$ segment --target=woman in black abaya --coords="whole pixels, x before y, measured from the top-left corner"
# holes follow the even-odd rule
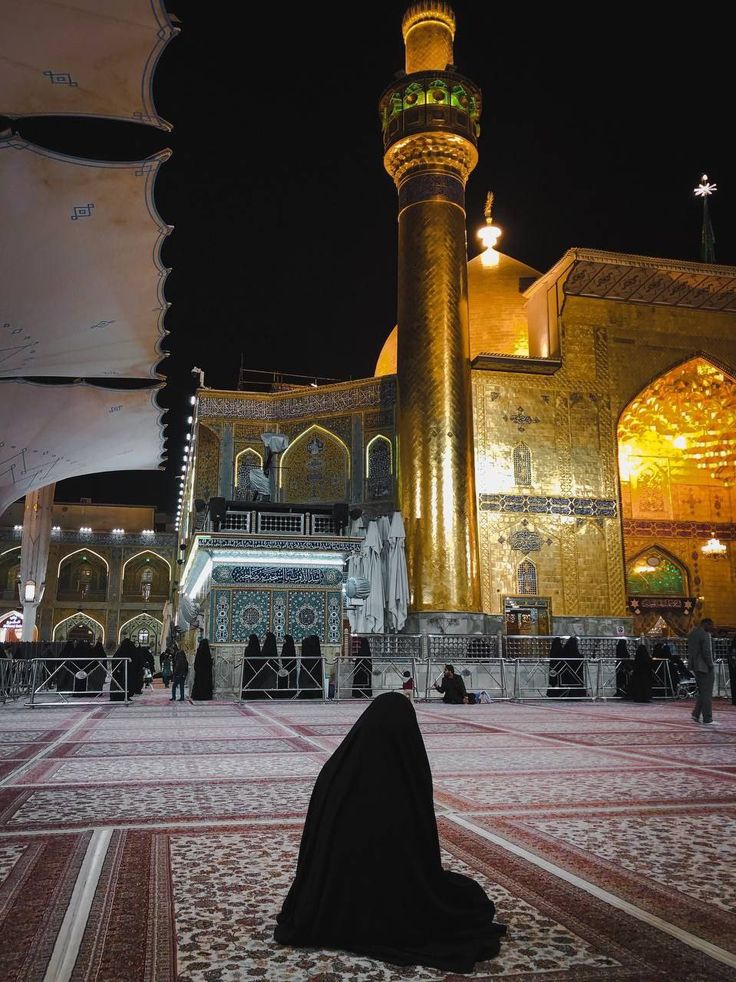
[[[372,698],[372,688],[372,654],[370,644],[367,638],[362,638],[360,644],[354,670],[352,694],[353,698]]]
[[[633,671],[629,680],[628,697],[637,702],[649,702],[652,697],[652,683],[653,679],[652,662],[646,646],[642,644],[638,646],[635,654]]]
[[[412,704],[399,693],[382,694],[369,706],[322,769],[313,789],[301,843],[295,879],[277,918],[275,940],[284,945],[341,949],[399,965],[424,965],[451,972],[471,972],[476,963],[497,955],[505,926],[494,922],[495,907],[478,883],[468,877],[443,869],[433,802],[431,770]]]
[[[99,695],[103,690],[107,672],[106,671],[106,653],[102,643],[99,639],[95,644],[90,652],[90,657],[95,660],[89,662],[88,667],[87,691],[91,694],[95,695]]]
[[[293,698],[296,684],[296,669],[297,665],[296,652],[293,636],[289,634],[284,636],[280,659],[280,668],[278,674],[278,698]]]
[[[251,634],[246,648],[244,654],[244,661],[242,679],[242,687],[241,698],[244,700],[263,699],[264,697],[262,693],[251,688],[260,667],[260,661],[261,649],[259,640],[257,635]]]
[[[133,660],[127,662],[127,676],[125,664],[121,659],[131,659],[135,651],[135,647],[130,639],[124,638],[113,657],[113,663],[112,680],[110,686],[110,701],[125,701],[126,695],[126,678],[127,680],[127,699],[131,698],[133,694],[134,683],[133,676]]]
[[[549,676],[547,694],[548,697],[557,697],[561,694],[559,687],[564,665],[561,660],[562,652],[562,642],[559,637],[555,637],[552,642],[549,654]]]
[[[270,631],[265,634],[263,647],[261,653],[263,659],[259,664],[259,668],[252,683],[260,692],[259,698],[276,698],[278,683],[277,673],[279,668],[277,647],[275,635]]]
[[[320,699],[323,695],[323,677],[320,642],[318,636],[311,635],[303,639],[301,649],[301,659],[298,677],[298,698],[305,699]]]
[[[202,638],[199,643],[194,660],[194,679],[190,696],[193,701],[207,701],[213,699],[213,661],[208,639]]]
[[[616,678],[616,695],[622,698],[627,698],[627,692],[630,674],[633,668],[633,663],[630,657],[628,647],[627,641],[622,638],[617,643],[615,651],[616,666],[615,670]]]

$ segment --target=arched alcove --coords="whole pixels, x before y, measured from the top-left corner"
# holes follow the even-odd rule
[[[59,563],[57,572],[58,576],[56,600],[64,602],[102,602],[106,601],[109,570],[109,565],[106,559],[91,549],[79,549],[62,558]]]
[[[261,469],[263,465],[263,457],[261,453],[253,448],[249,447],[240,451],[235,458],[234,471],[234,498],[242,500],[250,500],[252,496],[252,490],[249,483],[249,474],[252,469]]]
[[[105,630],[101,623],[88,615],[80,611],[59,621],[54,627],[52,639],[55,641],[72,639],[89,640],[95,642],[99,640],[104,644],[105,638]]]
[[[138,644],[149,647],[154,654],[160,651],[160,645],[163,629],[163,623],[159,620],[146,612],[142,612],[124,622],[119,629],[118,638],[119,643],[126,637]]]
[[[171,567],[167,560],[150,550],[144,550],[125,561],[122,572],[122,602],[140,602],[161,604],[168,599],[170,587]]]
[[[379,433],[366,444],[366,496],[367,500],[389,498],[393,496],[393,448],[390,439]]]
[[[315,424],[299,434],[282,455],[279,468],[279,483],[282,501],[292,503],[331,503],[347,500],[349,496],[350,456],[347,447],[339,437],[322,427]]]

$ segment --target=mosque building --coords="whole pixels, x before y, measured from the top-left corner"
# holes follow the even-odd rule
[[[481,254],[468,263],[463,189],[478,160],[477,145],[482,106],[480,89],[454,65],[455,15],[445,2],[418,2],[409,7],[402,24],[407,63],[379,99],[385,168],[397,187],[399,216],[398,325],[387,337],[372,378],[316,387],[280,386],[269,392],[198,390],[193,411],[191,448],[182,478],[183,594],[201,606],[212,642],[241,648],[250,633],[317,634],[328,646],[340,644],[342,620],[341,568],[361,540],[340,533],[349,507],[368,519],[400,507],[406,528],[410,599],[406,633],[618,634],[684,633],[706,613],[721,626],[736,626],[736,267],[571,248],[544,274],[500,252],[489,200]],[[253,502],[254,474],[266,481],[266,500]],[[268,463],[275,437],[286,437]]]

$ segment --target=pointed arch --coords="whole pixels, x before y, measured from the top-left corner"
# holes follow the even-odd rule
[[[346,444],[335,434],[318,424],[312,424],[295,438],[281,456],[279,471],[279,486],[282,502],[330,502],[343,501],[348,498],[350,474],[350,453]]]
[[[688,568],[683,561],[658,543],[654,543],[638,551],[626,564],[627,590],[628,596],[688,596],[690,577]]]
[[[100,602],[107,599],[110,568],[108,561],[96,551],[86,548],[80,548],[64,556],[59,562],[57,569],[56,597],[58,601],[67,602],[82,599],[88,602]]]
[[[126,566],[136,559],[145,555],[150,555],[166,564],[168,568],[170,577],[172,570],[171,563],[164,557],[150,549],[144,549],[130,557],[123,563],[121,576],[124,580]]]
[[[536,595],[538,591],[537,569],[535,564],[528,558],[519,563],[517,567],[517,589],[519,595]]]
[[[263,456],[259,451],[252,447],[245,447],[236,455],[234,463],[233,479],[234,495],[236,499],[246,499],[250,489],[248,477],[251,468],[262,469],[264,461]]]
[[[96,640],[100,639],[104,645],[105,639],[105,628],[99,621],[87,614],[82,612],[78,612],[70,616],[66,617],[61,620],[53,627],[52,640],[64,640],[68,635],[69,629],[73,628],[76,624],[87,626],[93,633]],[[69,625],[65,631],[63,625]]]
[[[108,561],[103,556],[91,549],[84,548],[80,548],[66,555],[60,559],[57,569],[57,578],[60,574],[62,565],[79,553],[86,553],[90,555],[93,555],[104,564],[108,575],[110,569]]]
[[[366,444],[366,499],[390,498],[393,494],[393,446],[391,440],[383,434],[377,434]]]
[[[130,618],[121,625],[118,632],[118,643],[121,643],[123,637],[130,637],[137,630],[148,630],[150,637],[144,642],[148,644],[153,648],[158,648],[163,632],[163,622],[147,612],[141,612]],[[131,640],[137,640],[133,636]]]
[[[17,601],[18,597],[17,582],[20,574],[21,554],[21,546],[14,546],[0,553],[0,596],[5,600]]]

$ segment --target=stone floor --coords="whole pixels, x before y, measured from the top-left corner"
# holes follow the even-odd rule
[[[441,980],[444,974],[424,968],[402,969],[337,952],[280,948],[272,942],[273,921],[292,878],[304,816],[316,773],[365,707],[358,702],[169,703],[167,692],[155,690],[127,706],[76,701],[69,707],[0,706],[0,979],[217,982],[221,980]],[[437,814],[446,865],[481,881],[510,929],[499,958],[478,967],[474,977],[567,982],[582,980],[715,980],[736,978],[736,706],[716,702],[716,728],[691,723],[688,702],[647,704],[557,702],[451,707],[436,703],[416,705],[433,772]]]

